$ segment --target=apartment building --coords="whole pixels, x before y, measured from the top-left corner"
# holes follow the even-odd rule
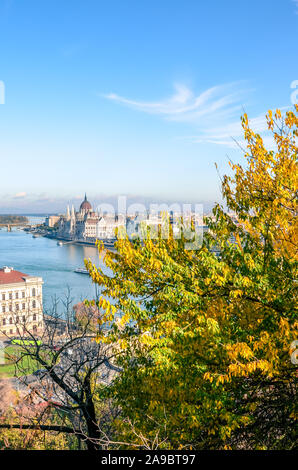
[[[29,331],[34,334],[38,334],[42,333],[43,329],[42,289],[43,281],[41,277],[31,276],[15,270],[11,267],[4,266],[0,271],[0,336],[15,336],[26,335]]]

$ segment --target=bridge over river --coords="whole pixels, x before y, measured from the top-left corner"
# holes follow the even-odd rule
[[[0,229],[5,228],[6,228],[8,232],[10,232],[12,227],[17,227],[21,228],[30,227],[35,227],[31,225],[28,223],[30,222],[26,223],[22,222],[17,222],[15,223],[0,223]]]

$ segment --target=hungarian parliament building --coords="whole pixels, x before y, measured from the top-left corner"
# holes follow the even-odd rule
[[[117,228],[125,223],[124,217],[116,215],[110,215],[108,214],[102,215],[97,212],[93,211],[92,207],[85,194],[84,201],[81,203],[79,211],[75,211],[74,206],[72,208],[68,207],[65,215],[55,216],[49,216],[46,221],[48,227],[56,227],[56,237],[67,240],[87,241],[94,242],[96,239],[111,240],[115,238],[115,231]]]

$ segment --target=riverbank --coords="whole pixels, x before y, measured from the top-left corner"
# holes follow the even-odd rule
[[[91,246],[95,247],[97,239],[95,240],[90,241],[86,240],[75,240],[77,239],[71,240],[66,238],[60,237],[57,236],[47,232],[43,232],[42,230],[36,230],[36,229],[33,231],[29,230],[25,230],[33,234],[45,237],[50,239],[55,240],[58,242],[62,242],[64,244],[70,244],[86,246]],[[116,241],[116,239],[111,240],[103,239],[99,241],[101,241],[107,249],[113,249]]]

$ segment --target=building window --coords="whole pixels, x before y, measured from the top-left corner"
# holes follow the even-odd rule
[[[6,300],[6,298],[5,294],[6,293],[2,294],[2,300]]]
[[[22,305],[22,309],[25,310],[26,306],[26,304],[24,302]]]
[[[19,316],[16,316],[16,323],[19,323]]]
[[[10,317],[9,322],[9,324],[12,324],[13,323],[12,318],[13,317]]]
[[[36,321],[36,314],[33,314],[33,321]]]
[[[34,287],[32,290],[32,296],[36,296],[36,290]]]
[[[12,292],[10,292],[9,295],[9,299],[12,300]]]
[[[12,305],[10,303],[9,307],[9,311],[12,312]]]
[[[19,304],[16,304],[16,311],[19,311]]]
[[[22,298],[25,298],[25,292],[23,290],[22,294]]]
[[[23,323],[25,323],[26,319],[26,318],[23,314],[22,321],[23,319]]]
[[[2,307],[2,312],[5,313],[6,312],[6,308],[4,304]]]
[[[32,303],[32,307],[35,308],[36,308],[36,303],[35,299]]]
[[[15,297],[17,300],[19,297],[19,296],[18,292],[16,292]]]
[[[3,319],[2,322],[3,325],[6,325],[6,319]]]

